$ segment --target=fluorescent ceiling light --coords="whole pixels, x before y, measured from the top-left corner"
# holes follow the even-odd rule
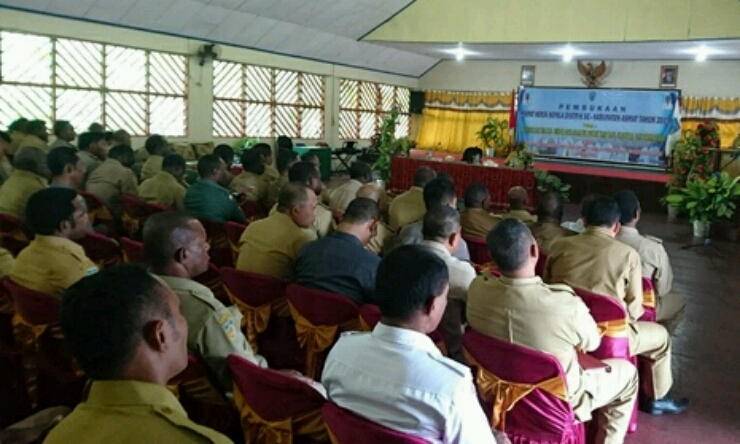
[[[568,45],[563,48],[559,50],[553,51],[552,54],[561,56],[564,62],[568,62],[572,61],[574,57],[579,56],[585,55],[585,53],[577,50],[571,46]]]
[[[461,43],[455,48],[445,49],[441,51],[448,54],[454,55],[457,61],[462,61],[467,56],[474,55],[478,55],[479,53],[465,49]]]
[[[696,52],[695,61],[699,62],[707,61],[706,60],[709,54],[709,50],[705,47],[707,46],[701,45]]]

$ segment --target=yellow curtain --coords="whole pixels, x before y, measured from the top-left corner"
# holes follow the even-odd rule
[[[453,92],[437,91],[427,91],[425,94],[425,107],[438,107],[466,109],[497,110],[508,110],[510,106],[512,98],[512,94],[508,92],[478,93]]]
[[[738,136],[740,133],[740,120],[728,121],[716,120],[720,136],[720,146],[723,148],[730,148],[733,142]],[[682,131],[694,131],[700,123],[701,123],[706,119],[690,119],[686,118],[682,120]]]
[[[452,109],[425,108],[423,112],[422,124],[417,141],[417,148],[454,153],[462,153],[467,147],[483,145],[476,135],[487,119],[491,117],[508,121],[509,111],[464,111]]]

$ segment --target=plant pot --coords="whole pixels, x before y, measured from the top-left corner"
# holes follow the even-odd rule
[[[695,220],[693,223],[693,233],[694,237],[701,238],[705,238],[709,236],[711,226],[711,222],[706,222]]]
[[[494,157],[495,154],[495,150],[492,148],[486,148],[486,157],[491,158],[489,157]]]
[[[674,223],[678,219],[680,212],[680,207],[676,205],[669,205],[667,206],[668,212],[668,222],[670,223]]]

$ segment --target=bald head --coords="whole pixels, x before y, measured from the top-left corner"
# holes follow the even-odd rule
[[[508,197],[510,209],[514,210],[518,210],[525,209],[528,198],[528,193],[523,187],[519,186],[515,186],[510,189],[508,193]]]
[[[47,164],[46,154],[40,148],[34,147],[21,147],[16,153],[13,159],[13,165],[15,169],[26,171],[39,175],[46,178],[50,178],[50,171]]]
[[[376,202],[379,202],[383,194],[383,192],[381,188],[375,184],[370,183],[364,185],[357,190],[356,197],[359,198],[370,199]]]
[[[560,223],[563,213],[563,198],[557,193],[551,192],[542,196],[538,204],[536,211],[539,220],[543,222],[547,221],[548,222]]]

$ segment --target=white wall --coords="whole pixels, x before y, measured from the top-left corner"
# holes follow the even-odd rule
[[[420,88],[426,90],[483,91],[510,91],[519,85],[521,65],[535,65],[535,86],[564,86],[583,87],[575,62],[489,61],[443,61],[420,79]],[[686,61],[611,61],[611,70],[603,87],[658,88],[659,75],[661,65],[678,65],[678,87],[684,96],[717,97],[740,97],[740,61],[708,61],[704,62]]]
[[[36,14],[4,9],[0,8],[0,28],[10,31],[16,31],[93,41],[145,49],[164,51],[185,54],[194,54],[203,41],[170,36]],[[338,133],[338,104],[339,78],[346,78],[391,84],[416,89],[418,85],[418,79],[381,73],[251,50],[223,45],[221,59],[225,60],[306,72],[328,76],[326,87],[325,134],[324,140],[334,147],[340,144]],[[188,141],[195,142],[211,141],[220,142],[229,142],[235,139],[214,139],[212,135],[213,75],[210,62],[204,67],[202,75],[197,59],[191,57],[189,66],[190,76],[188,87]],[[143,145],[143,138],[133,138],[134,148]],[[303,140],[293,139],[297,143]]]

